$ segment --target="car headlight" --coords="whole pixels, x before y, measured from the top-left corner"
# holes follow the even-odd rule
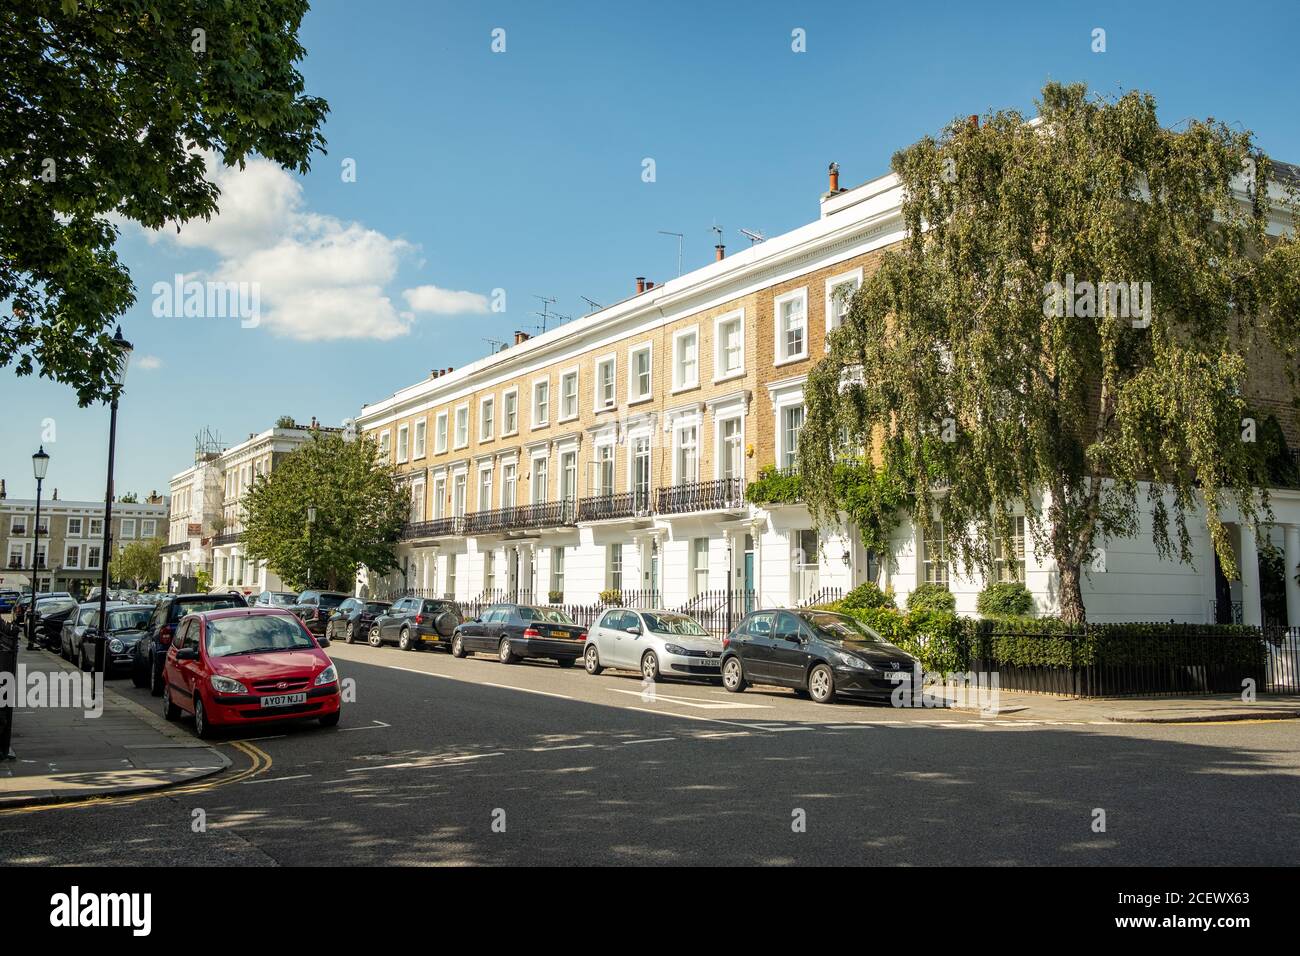
[[[218,693],[231,694],[246,694],[248,689],[239,681],[226,677],[218,675],[210,675],[210,684]]]
[[[869,663],[862,659],[854,655],[843,652],[837,652],[837,658],[843,665],[851,668],[869,671],[873,669]]]
[[[314,683],[317,686],[333,683],[337,681],[337,671],[335,665],[331,664],[316,677]]]
[[[689,656],[687,651],[682,647],[672,644],[667,644],[665,647],[665,651],[669,654],[679,656]]]
[[[112,639],[109,644],[110,650],[115,653],[120,653],[123,651],[124,647],[123,643],[118,639]]]

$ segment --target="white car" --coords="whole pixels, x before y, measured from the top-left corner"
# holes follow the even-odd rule
[[[606,668],[639,671],[645,679],[656,682],[668,677],[706,678],[720,681],[721,640],[711,635],[692,617],[675,611],[613,608],[605,611],[593,626],[589,628],[584,656],[586,671],[596,676]]]

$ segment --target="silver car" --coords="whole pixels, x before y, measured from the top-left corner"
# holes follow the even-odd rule
[[[60,632],[61,655],[65,660],[75,663],[81,663],[80,656],[83,636],[87,627],[98,624],[98,618],[100,607],[98,600],[83,602],[65,621]],[[124,606],[123,602],[108,600],[108,609]]]
[[[657,682],[667,677],[707,678],[720,680],[721,640],[711,635],[693,618],[683,613],[665,610],[643,610],[612,608],[605,611],[589,630],[584,655],[585,666],[588,674],[599,675],[605,667],[638,671],[646,679]]]

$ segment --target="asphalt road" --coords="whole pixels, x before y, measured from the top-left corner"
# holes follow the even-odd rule
[[[338,729],[281,724],[226,738],[251,743],[265,759],[226,746],[236,766],[195,791],[48,809],[0,811],[0,864],[537,864],[865,864],[913,866],[951,864],[1293,864],[1300,852],[1300,721],[1193,725],[1045,725],[943,712],[850,704],[820,706],[776,690],[733,695],[710,685],[661,684],[647,701],[637,674],[589,676],[542,662],[505,666],[487,658],[457,660],[437,651],[414,652],[335,644],[329,649],[356,690]],[[155,710],[159,702],[119,679],[112,687]],[[1096,810],[1105,810],[1105,832],[1095,832]]]

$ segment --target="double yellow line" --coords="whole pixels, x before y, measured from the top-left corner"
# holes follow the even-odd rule
[[[269,770],[273,762],[269,754],[253,744],[243,741],[232,741],[229,745],[249,758],[250,766],[227,776],[224,771],[187,785],[177,786],[164,786],[144,792],[104,796],[91,796],[68,801],[5,809],[0,809],[0,817],[55,810],[118,806],[126,805],[164,797],[185,796],[202,793],[257,777]]]

